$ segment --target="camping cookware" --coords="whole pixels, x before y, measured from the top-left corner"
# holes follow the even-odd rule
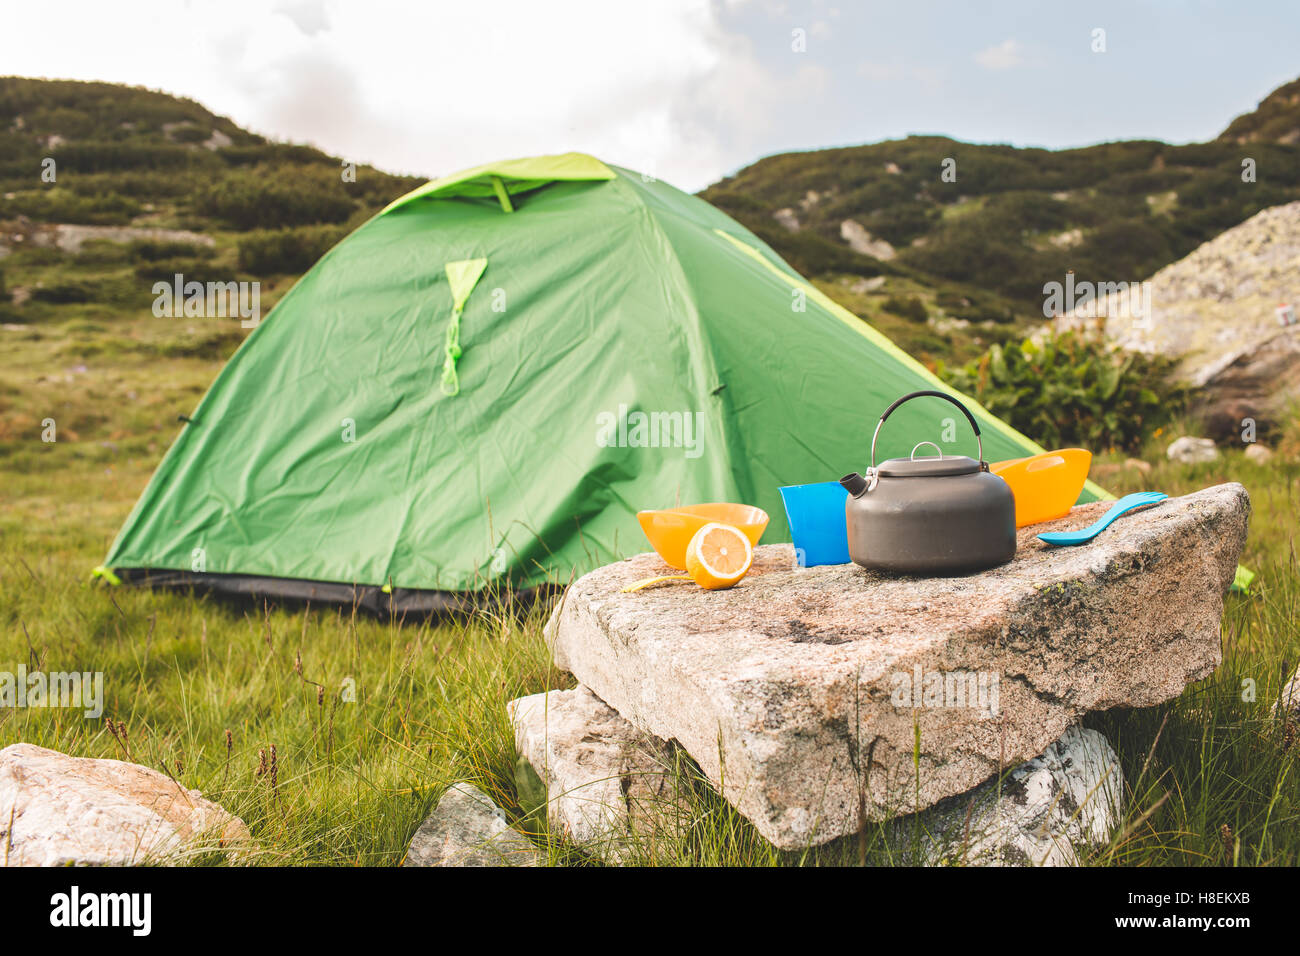
[[[1159,503],[1167,498],[1167,494],[1156,492],[1142,492],[1128,495],[1115,502],[1100,519],[1090,526],[1077,531],[1040,533],[1037,537],[1050,545],[1065,546],[1084,544],[1096,537],[1118,518],[1132,510]]]
[[[1086,481],[1092,454],[1084,449],[1072,448],[1054,451],[1025,458],[993,463],[989,465],[990,472],[1006,481],[1011,488],[1015,499],[1017,528],[1052,520],[1065,516],[1075,503]]]
[[[866,568],[903,573],[939,575],[980,570],[1008,562],[1016,549],[1015,500],[1006,481],[990,473],[982,454],[982,437],[974,417],[961,403],[942,391],[924,390],[904,395],[887,408],[879,419],[872,439],[871,466],[864,475],[850,474],[840,480],[850,495],[845,505],[849,553],[854,562]],[[909,458],[888,459],[876,467],[876,443],[881,429],[892,412],[908,400],[923,396],[943,398],[958,407],[972,426],[979,448],[979,461],[963,456],[945,456],[934,442],[918,442]],[[915,457],[917,449],[928,444],[940,453],[935,457]]]

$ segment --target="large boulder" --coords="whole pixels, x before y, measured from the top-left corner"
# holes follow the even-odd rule
[[[1201,245],[1188,256],[1159,270],[1148,281],[1150,313],[1136,305],[1137,296],[1125,289],[1073,310],[1055,320],[1058,329],[1100,328],[1123,348],[1176,358],[1178,375],[1196,390],[1197,409],[1213,437],[1240,439],[1243,418],[1263,423],[1277,422],[1300,387],[1300,324],[1284,326],[1279,323],[1279,306],[1289,304],[1300,315],[1300,201],[1266,209]]]
[[[434,810],[414,834],[402,864],[409,867],[482,867],[543,865],[544,858],[527,836],[510,827],[503,811],[482,790],[467,782],[457,782],[447,789]]]
[[[1116,754],[1101,734],[1074,726],[1040,755],[1001,776],[919,813],[899,818],[893,826],[898,847],[919,846],[915,862],[926,864],[1066,866],[1078,864],[1075,846],[1104,844],[1115,830],[1123,809],[1123,776]],[[671,745],[636,728],[581,685],[574,690],[549,692],[511,701],[508,708],[522,755],[548,784],[550,824],[593,855],[618,864],[634,861],[637,847],[652,847],[655,835],[681,820],[682,807],[674,790],[675,770]]]
[[[0,750],[0,861],[9,866],[116,865],[180,862],[201,853],[237,851],[250,847],[249,833],[243,821],[202,796],[199,791],[186,789],[164,774],[141,765],[111,759],[79,758],[22,742]]]
[[[538,694],[512,701],[507,706],[520,754],[528,761],[547,788],[547,816],[552,829],[594,855],[617,861],[626,860],[637,842],[629,838],[633,832],[648,832],[673,818],[679,807],[675,785],[673,749],[665,742],[638,730],[589,690],[581,686],[575,689]]]
[[[1127,515],[1087,546],[1050,548],[1033,537],[1037,531],[1082,529],[1108,508],[1105,501],[1081,506],[1059,521],[1021,530],[1013,562],[980,574],[942,578],[890,577],[851,565],[797,568],[790,545],[759,546],[751,573],[732,590],[705,592],[686,582],[622,594],[623,586],[667,569],[650,553],[598,569],[575,582],[545,628],[555,661],[641,730],[681,745],[734,805],[776,846],[791,849],[857,832],[863,815],[871,820],[923,809],[1041,753],[1088,710],[1158,705],[1212,672],[1222,660],[1218,623],[1246,536],[1250,500],[1240,484],[1224,484]]]

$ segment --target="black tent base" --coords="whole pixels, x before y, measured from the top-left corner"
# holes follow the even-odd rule
[[[564,590],[560,585],[546,585],[519,590],[498,589],[468,592],[399,588],[386,592],[380,587],[250,575],[206,573],[140,568],[127,568],[114,571],[124,583],[151,588],[200,592],[249,603],[305,604],[350,607],[381,617],[414,618],[467,614],[487,608],[502,609],[523,612]]]

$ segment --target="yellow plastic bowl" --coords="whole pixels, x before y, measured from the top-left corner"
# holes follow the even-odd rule
[[[647,510],[638,512],[637,517],[642,529],[656,553],[670,566],[679,570],[686,570],[685,556],[688,544],[696,531],[706,523],[721,522],[734,526],[743,532],[753,545],[757,545],[769,521],[768,513],[756,507],[729,503],[708,503],[661,510]]]
[[[1029,457],[990,464],[990,471],[1005,480],[1012,489],[1015,500],[1016,526],[1020,528],[1066,516],[1076,502],[1086,480],[1090,467],[1091,453],[1083,449],[1073,448],[1059,450]]]

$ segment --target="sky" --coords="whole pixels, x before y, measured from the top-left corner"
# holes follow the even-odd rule
[[[398,3],[387,0],[63,0],[58,4],[0,0],[0,74],[121,82],[186,96],[268,138],[310,143],[347,159],[402,173],[434,177],[494,159],[579,150],[695,191],[767,154],[935,133],[969,141],[1057,148],[1136,138],[1183,142],[1209,140],[1278,85],[1300,75],[1300,3],[1150,0],[1115,2],[849,2],[845,0],[428,0]]]

